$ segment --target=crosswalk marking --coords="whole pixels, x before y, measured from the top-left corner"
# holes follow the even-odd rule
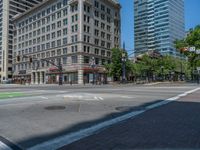
[[[78,100],[93,101],[97,101],[104,100],[104,98],[91,94],[83,93],[77,93],[73,94],[63,95],[64,98],[68,98],[75,99],[77,98]]]

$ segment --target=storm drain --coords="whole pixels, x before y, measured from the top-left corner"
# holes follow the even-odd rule
[[[67,107],[63,106],[49,106],[44,108],[47,110],[63,110]]]

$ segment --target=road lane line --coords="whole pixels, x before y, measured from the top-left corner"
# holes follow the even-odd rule
[[[131,112],[115,118],[98,124],[85,129],[62,136],[56,138],[42,143],[34,146],[28,149],[29,150],[42,150],[46,149],[51,150],[55,150],[62,147],[66,145],[68,145],[74,142],[87,137],[94,134],[98,131],[102,129],[107,128],[110,126],[126,120],[132,118],[141,114],[145,112],[163,105],[165,105],[169,103],[179,99],[180,98],[184,96],[182,95],[187,95],[195,92],[199,90],[200,90],[200,88],[196,88],[196,89],[191,90],[178,95],[167,99],[157,103],[146,106],[143,110],[135,111]]]
[[[100,100],[105,100],[101,97],[99,97]]]
[[[133,99],[135,97],[127,96],[119,96],[122,98],[129,99]]]
[[[41,96],[39,97],[43,99],[49,99],[47,97]]]
[[[22,149],[8,140],[1,136],[0,137],[0,150],[22,150]]]
[[[2,142],[0,140],[0,150],[12,150],[12,149]]]

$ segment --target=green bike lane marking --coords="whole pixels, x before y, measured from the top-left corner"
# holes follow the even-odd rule
[[[1,92],[0,95],[0,100],[8,99],[15,98],[23,97],[34,96],[39,95],[37,94],[30,93],[18,92]]]

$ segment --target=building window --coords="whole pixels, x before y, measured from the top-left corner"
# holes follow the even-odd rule
[[[95,7],[98,8],[99,8],[99,2],[95,1]]]
[[[77,57],[78,56],[71,56],[72,63],[77,63],[78,62]]]
[[[51,42],[51,47],[54,48],[55,46],[55,41]]]
[[[54,57],[55,55],[55,51],[51,51],[51,57]]]
[[[63,48],[63,54],[67,54],[67,48]]]
[[[52,14],[52,20],[53,22],[56,18],[55,14]]]
[[[57,51],[57,55],[61,55],[61,49],[58,49]]]
[[[60,9],[61,7],[61,2],[57,3],[57,9]]]
[[[54,22],[51,26],[52,26],[52,29],[53,31],[56,27]]]
[[[54,32],[50,35],[52,35],[52,39],[56,38],[55,37],[55,32]]]
[[[60,28],[61,26],[61,21],[57,22],[57,27]]]
[[[57,40],[57,46],[61,46],[61,40]]]
[[[78,9],[78,4],[74,4],[76,5],[72,5],[71,8],[71,12],[76,12]]]
[[[95,54],[98,55],[99,55],[99,49],[95,49]]]
[[[84,56],[84,63],[89,64],[90,60],[89,56]]]
[[[61,35],[61,30],[57,31],[57,37],[60,37]]]
[[[64,6],[67,5],[68,0],[63,0],[63,4]]]
[[[63,45],[67,45],[67,38],[63,38]]]
[[[61,12],[59,12],[58,11],[57,16],[58,19],[61,18]]]
[[[66,28],[64,29],[63,30],[63,35],[67,35],[67,28]]]
[[[68,13],[68,9],[66,8],[64,9],[63,10],[63,14],[65,17]]]
[[[103,5],[101,5],[101,10],[104,11],[105,11],[105,6]]]
[[[63,20],[63,24],[64,26],[68,24],[68,19],[67,18]]]
[[[63,57],[63,64],[67,64],[67,57],[65,57],[67,56]]]

